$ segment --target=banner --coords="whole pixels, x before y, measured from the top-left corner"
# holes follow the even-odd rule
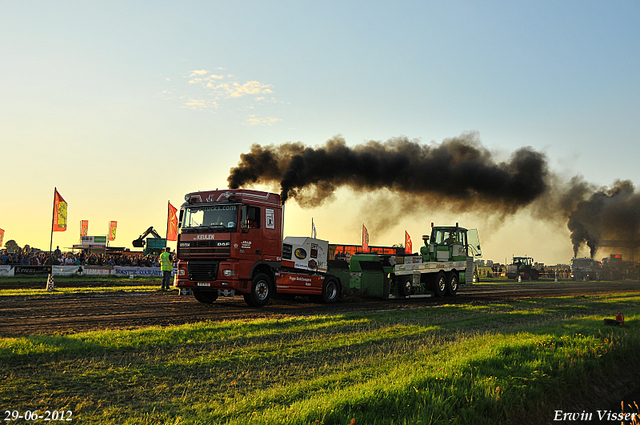
[[[4,246],[3,245],[3,240],[5,231],[2,229],[0,229],[0,247]]]
[[[413,253],[412,246],[412,241],[407,231],[405,231],[405,254],[411,254]]]
[[[13,266],[11,265],[0,265],[0,276],[13,276],[14,274]]]
[[[80,274],[79,275],[84,274],[84,270],[83,266],[73,265],[74,266],[56,265],[52,265],[51,268],[51,275],[66,275],[64,276]]]
[[[53,226],[53,231],[67,231],[67,202],[62,198],[57,189],[55,189],[54,196]]]
[[[80,236],[87,236],[88,234],[88,220],[81,220],[81,229]]]
[[[365,252],[365,253],[369,251],[369,236],[368,231],[364,224],[363,225],[362,236],[362,240],[363,252]]]
[[[116,237],[117,223],[117,221],[110,221],[109,240],[110,241],[114,241]]]
[[[117,276],[126,276],[133,275],[137,276],[158,277],[162,277],[163,273],[160,267],[132,267],[118,266],[114,266],[113,270],[113,274]]]
[[[177,241],[178,229],[177,208],[173,207],[169,201],[168,206],[168,217],[167,226],[166,241]]]
[[[51,273],[52,267],[44,265],[38,266],[36,265],[32,266],[14,265],[14,275],[46,275]]]
[[[83,247],[94,246],[106,246],[107,242],[107,236],[83,236],[81,239],[82,245]]]

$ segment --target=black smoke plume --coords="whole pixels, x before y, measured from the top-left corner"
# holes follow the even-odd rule
[[[505,162],[499,161],[472,136],[446,139],[441,145],[425,145],[402,138],[393,139],[383,143],[373,141],[353,147],[348,147],[342,138],[332,138],[323,146],[312,148],[299,143],[287,143],[275,146],[253,145],[250,152],[242,155],[239,165],[232,169],[228,181],[230,188],[237,188],[256,183],[280,183],[282,200],[295,198],[305,206],[317,206],[332,195],[338,187],[347,186],[353,189],[370,191],[384,188],[396,193],[431,196],[452,200],[465,201],[469,207],[480,202],[511,212],[532,202],[546,190],[547,164],[544,155],[528,147],[519,149]]]
[[[513,214],[528,206],[534,215],[549,221],[568,223],[575,257],[582,244],[586,244],[594,256],[600,239],[638,240],[640,227],[640,197],[630,182],[616,182],[612,189],[597,189],[578,176],[565,182],[549,170],[547,156],[528,147],[519,148],[506,161],[497,159],[494,154],[480,143],[475,132],[448,139],[439,144],[424,144],[404,138],[396,138],[383,142],[374,141],[349,147],[341,137],[334,137],[321,146],[310,147],[298,142],[264,146],[254,144],[248,153],[242,154],[239,164],[230,171],[228,182],[231,189],[260,184],[280,184],[283,203],[292,197],[303,207],[315,207],[331,197],[338,188],[345,186],[357,191],[373,191],[384,189],[408,201],[411,205],[433,203],[455,207],[457,211],[481,211],[500,216]]]
[[[574,256],[577,256],[578,248],[584,243],[589,247],[591,257],[594,257],[601,242],[606,239],[608,246],[626,247],[634,249],[640,245],[640,194],[636,193],[633,183],[629,181],[616,181],[612,188],[603,188],[594,193],[588,198],[578,203],[575,209],[569,216],[568,225],[571,232],[571,238],[574,250]]]

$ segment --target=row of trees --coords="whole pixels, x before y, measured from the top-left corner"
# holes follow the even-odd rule
[[[18,245],[16,241],[12,239],[6,242],[4,247],[7,251],[12,252],[24,252],[28,253],[32,251],[40,251],[39,249],[30,247],[30,245],[26,245],[22,248]]]

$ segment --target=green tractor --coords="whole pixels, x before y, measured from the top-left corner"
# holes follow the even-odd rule
[[[510,279],[518,279],[519,276],[523,280],[537,280],[540,275],[539,269],[535,268],[534,259],[530,257],[514,257],[511,265],[507,265],[506,277]]]

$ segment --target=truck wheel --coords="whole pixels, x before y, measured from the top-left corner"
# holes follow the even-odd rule
[[[340,296],[340,283],[334,278],[326,278],[323,285],[322,294],[322,303],[335,303]]]
[[[252,280],[251,291],[249,294],[245,294],[244,298],[248,305],[255,307],[260,307],[265,305],[270,300],[272,293],[272,286],[270,277],[266,274],[262,273],[258,273]]]
[[[412,277],[408,277],[400,278],[398,282],[398,295],[401,297],[406,297],[410,295],[412,291]]]
[[[441,270],[436,276],[436,277],[433,283],[433,290],[435,294],[436,297],[441,297],[445,295],[447,284],[447,279],[445,273]]]
[[[457,292],[459,283],[459,278],[458,273],[452,271],[448,277],[446,289],[446,295],[451,296],[455,296]]]
[[[216,290],[212,291],[194,290],[196,289],[192,290],[193,294],[197,301],[210,304],[214,302],[218,297],[218,291]]]

